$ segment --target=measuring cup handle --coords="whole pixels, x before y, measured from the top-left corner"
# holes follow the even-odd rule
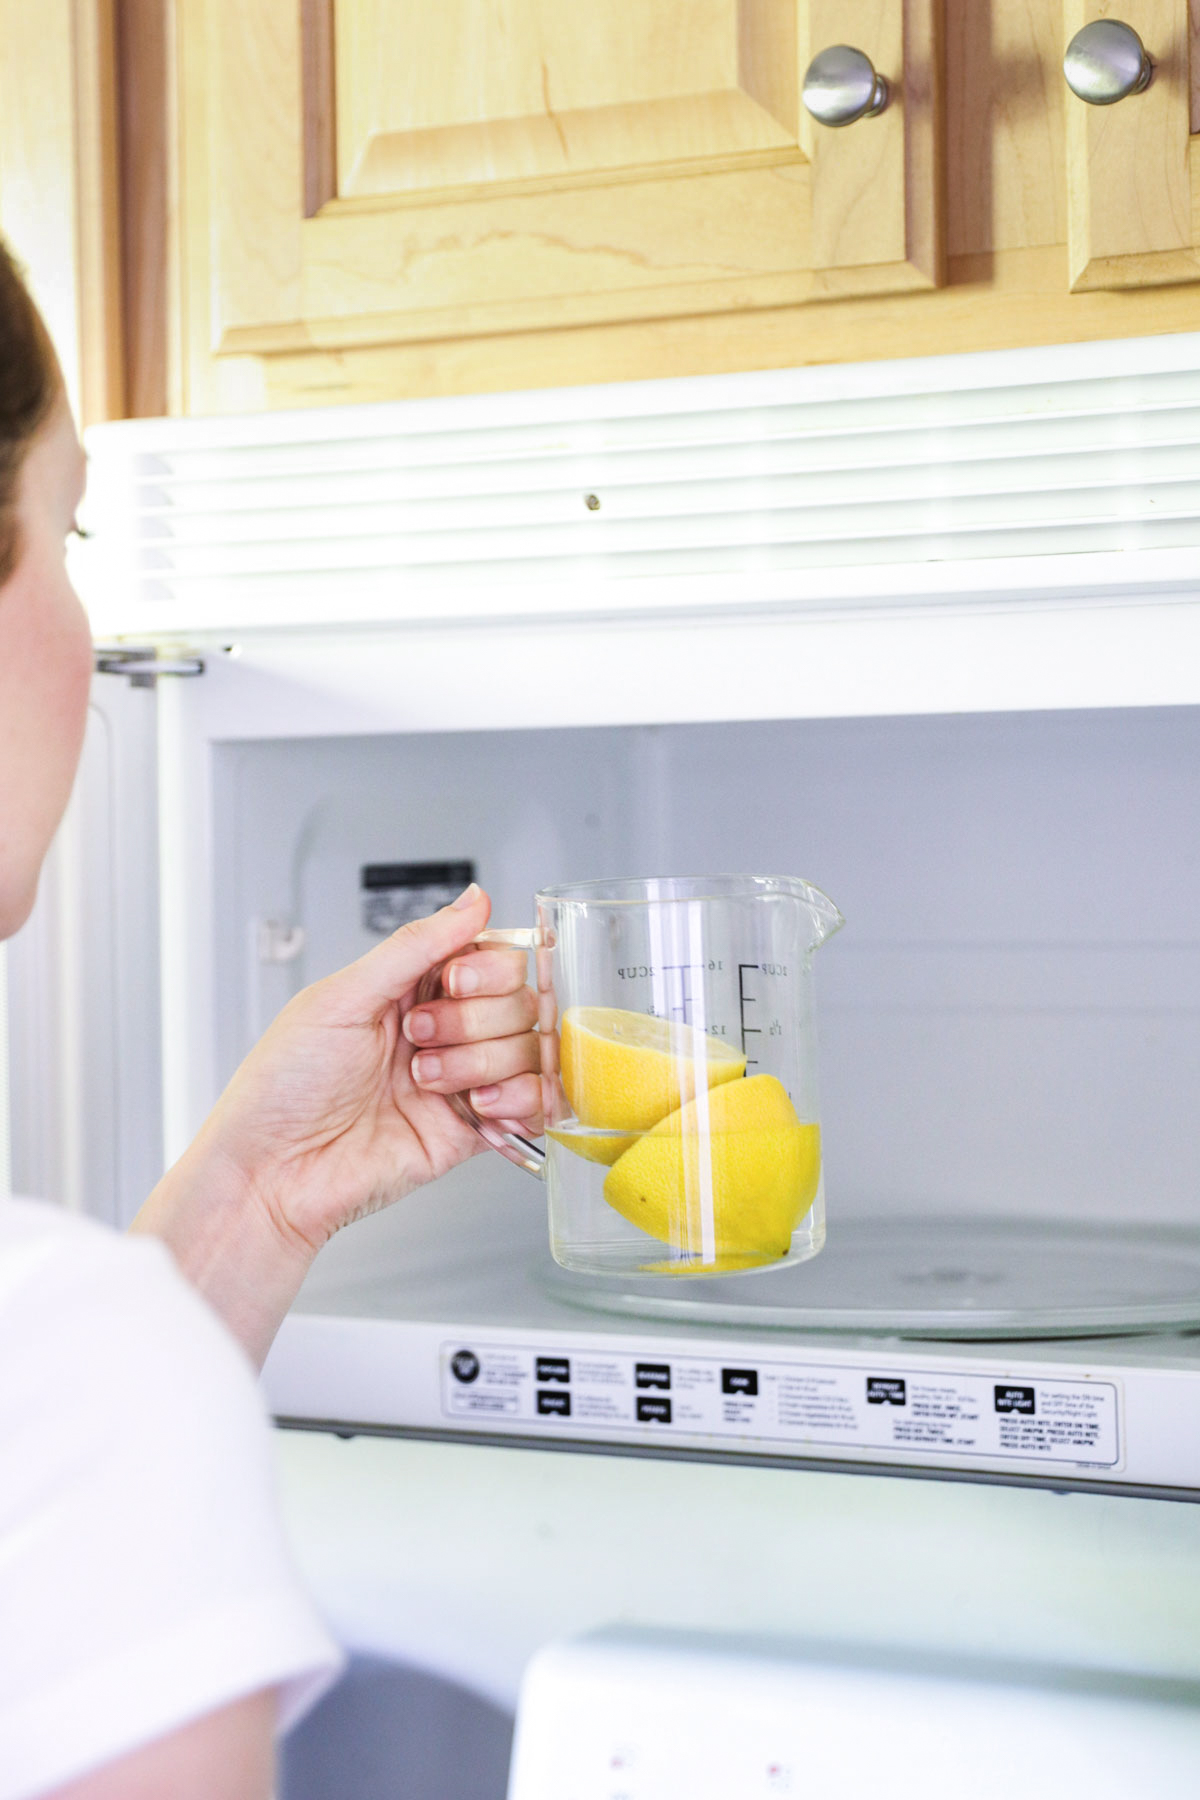
[[[539,1145],[516,1131],[507,1129],[499,1122],[483,1118],[475,1111],[464,1094],[452,1093],[445,1096],[448,1105],[488,1146],[531,1174],[541,1179],[545,1177],[546,1151]],[[536,928],[490,929],[483,932],[473,941],[474,948],[513,948],[529,951],[542,947],[542,932]],[[442,974],[447,964],[464,953],[459,950],[424,975],[418,983],[414,1005],[426,1002],[440,995]]]

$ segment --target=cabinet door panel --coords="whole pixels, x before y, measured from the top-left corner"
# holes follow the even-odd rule
[[[583,16],[555,0],[497,0],[483,9],[472,0],[444,0],[437,6],[366,0],[334,10],[338,195],[416,195],[478,185],[494,196],[510,184],[586,182],[602,171],[703,161],[748,152],[796,149],[795,6],[736,8],[726,0],[677,0],[651,7],[630,7],[626,0],[594,0]],[[758,55],[738,56],[743,36]]]
[[[221,355],[392,343],[795,304],[819,292],[880,292],[937,281],[935,0],[845,0],[655,0],[653,7],[595,0],[584,10],[533,0],[308,0],[293,10],[265,0],[181,0],[185,209],[189,179],[211,207],[210,230],[191,239],[199,263],[188,275],[198,319],[211,307],[206,348]],[[802,142],[799,87],[809,53],[853,29],[880,40],[895,99],[882,118]]]
[[[846,128],[828,129],[803,114],[801,142],[810,163],[812,220],[809,257],[817,293],[895,292],[938,285],[943,278],[941,216],[941,53],[938,9],[909,0],[810,0],[804,12],[808,32],[803,63],[833,43],[846,42],[863,51],[889,86],[888,103],[882,112]]]
[[[1153,77],[1147,90],[1110,106],[1089,105],[1070,94],[1067,100],[1068,250],[1072,289],[1137,287],[1194,280],[1200,275],[1192,195],[1190,37],[1191,9],[1187,0],[1122,0],[1118,7],[1105,0],[1065,0],[1066,39],[1095,19],[1116,15],[1137,31],[1154,62]]]

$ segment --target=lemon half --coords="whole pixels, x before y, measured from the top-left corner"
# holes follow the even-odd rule
[[[706,1087],[711,1089],[744,1075],[746,1056],[723,1040],[689,1026],[618,1008],[576,1007],[565,1011],[561,1027],[561,1076],[566,1097],[581,1124],[594,1130],[627,1133],[648,1131]],[[591,1160],[610,1160],[593,1152]]]
[[[818,1189],[821,1163],[819,1125],[801,1122],[781,1082],[764,1073],[709,1090],[661,1120],[616,1160],[604,1182],[604,1198],[618,1213],[652,1237],[694,1257],[704,1259],[748,1259],[743,1266],[785,1255],[797,1224],[811,1206]]]

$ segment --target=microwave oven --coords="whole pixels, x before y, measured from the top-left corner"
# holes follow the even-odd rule
[[[1192,874],[1200,858],[1200,336],[222,420],[120,422],[90,431],[89,527],[75,570],[101,645],[80,785],[38,913],[8,958],[10,1160],[17,1189],[60,1194],[120,1224],[188,1139],[249,1044],[296,988],[368,948],[386,922],[468,866],[492,894],[494,924],[529,924],[537,887],[596,876],[757,872],[805,875],[832,894],[848,921],[817,969],[830,1242],[815,1263],[777,1274],[627,1289],[555,1270],[537,1185],[493,1155],[340,1235],[322,1254],[266,1365],[275,1415],[301,1427],[1173,1495],[1200,1492],[1200,1216],[1194,1119],[1200,1072],[1200,949]]]

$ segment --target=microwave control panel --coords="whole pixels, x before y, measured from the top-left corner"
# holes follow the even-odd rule
[[[663,1350],[578,1349],[467,1339],[441,1344],[440,1388],[443,1417],[459,1426],[601,1438],[737,1440],[742,1448],[791,1449],[818,1454],[892,1452],[923,1462],[928,1456],[1117,1470],[1123,1457],[1119,1390],[1112,1381],[973,1372],[948,1365],[931,1371],[884,1353],[873,1366],[767,1355],[665,1354]]]

